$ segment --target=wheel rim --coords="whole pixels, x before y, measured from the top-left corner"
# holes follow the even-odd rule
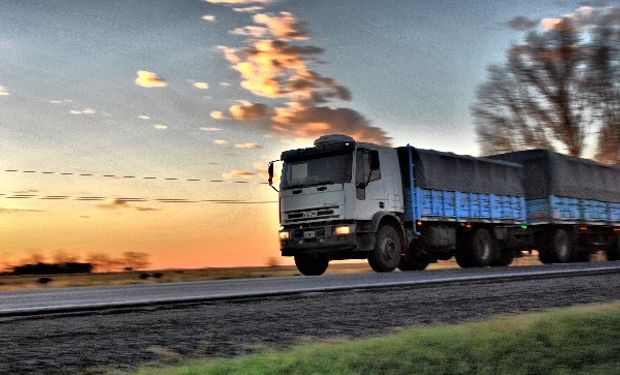
[[[478,253],[479,257],[480,260],[485,261],[489,260],[490,256],[491,250],[490,244],[483,238],[479,238],[478,240],[478,244],[477,248],[479,249]]]
[[[556,245],[556,253],[558,260],[563,261],[567,261],[569,257],[570,250],[569,247],[568,242],[564,233],[560,232],[558,232],[555,245]]]
[[[386,238],[383,245],[382,257],[387,261],[389,262],[390,261],[394,258],[395,252],[397,249],[395,242],[390,238]]]

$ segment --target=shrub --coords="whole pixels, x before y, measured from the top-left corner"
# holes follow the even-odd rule
[[[52,281],[54,281],[51,278],[47,277],[42,277],[37,280],[37,281],[39,284],[43,284],[43,285],[47,284]]]

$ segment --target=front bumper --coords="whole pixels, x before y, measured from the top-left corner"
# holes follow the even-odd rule
[[[350,234],[340,235],[335,234],[335,228],[352,223],[334,223],[336,224],[301,226],[283,228],[289,232],[289,239],[280,241],[281,252],[283,256],[293,256],[301,254],[308,254],[323,255],[333,259],[362,258],[367,257],[365,253],[373,248],[374,244],[374,236],[366,233],[358,233],[353,230]]]

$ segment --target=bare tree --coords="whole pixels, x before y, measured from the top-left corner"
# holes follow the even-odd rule
[[[589,86],[588,91],[591,96],[592,109],[601,123],[597,144],[598,148],[597,159],[607,163],[620,163],[620,27],[613,25],[613,18],[607,16],[596,28],[591,42],[589,46],[588,77]]]
[[[54,254],[52,258],[53,262],[58,264],[76,262],[79,260],[77,256],[69,253],[64,250],[60,249],[62,250],[57,250]]]
[[[138,270],[146,268],[150,263],[149,258],[149,254],[141,252],[129,251],[123,252],[123,258],[125,266],[134,270]]]
[[[89,263],[91,263],[96,273],[97,272],[110,272],[119,269],[121,266],[120,261],[112,258],[104,253],[92,253],[87,256],[86,259]]]
[[[589,42],[582,42],[582,29],[569,17],[564,17],[548,31],[530,32],[522,43],[514,45],[509,49],[507,62],[501,66],[495,65],[489,66],[489,80],[478,88],[476,101],[471,108],[483,153],[487,154],[536,148],[555,149],[577,157],[584,153],[588,133],[598,133],[597,157],[602,161],[617,164],[620,126],[618,120],[620,102],[618,94],[619,79],[618,36],[617,18],[603,18],[592,33],[596,36]]]

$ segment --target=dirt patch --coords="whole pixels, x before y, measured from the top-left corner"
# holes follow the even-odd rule
[[[244,354],[265,346],[283,348],[308,338],[357,337],[387,333],[398,327],[439,322],[457,322],[465,320],[479,320],[495,314],[535,310],[545,308],[620,299],[620,278],[618,274],[562,278],[533,281],[513,281],[493,284],[485,283],[443,286],[401,288],[388,290],[356,290],[323,294],[317,293],[294,296],[232,302],[221,302],[128,311],[113,311],[92,315],[21,319],[0,321],[0,374],[22,373],[47,374],[74,373],[99,373],[103,365],[127,368],[146,362],[174,360],[178,355],[227,356]]]

